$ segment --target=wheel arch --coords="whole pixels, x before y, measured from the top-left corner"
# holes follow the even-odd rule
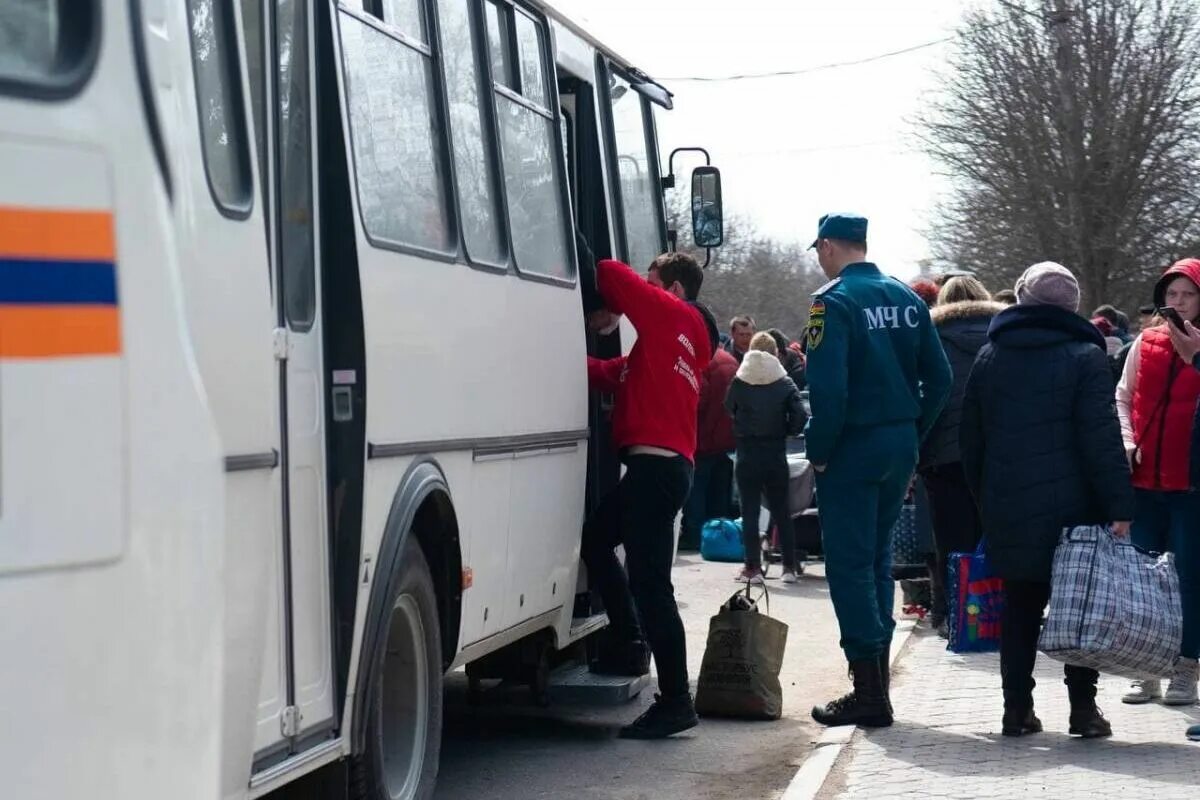
[[[394,593],[401,566],[401,557],[410,534],[415,536],[429,567],[437,598],[443,670],[452,662],[457,646],[461,619],[462,561],[458,522],[447,480],[435,459],[427,457],[414,461],[400,481],[392,501],[376,560],[375,576],[368,601],[358,662],[351,728],[353,753],[362,753],[365,745],[368,695],[375,679],[376,661],[373,655],[387,627],[388,600]]]

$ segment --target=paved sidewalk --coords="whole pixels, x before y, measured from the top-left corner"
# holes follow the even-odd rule
[[[843,751],[817,797],[822,798],[1008,798],[1049,797],[1057,800],[1110,798],[1164,800],[1200,797],[1200,745],[1186,741],[1184,730],[1200,718],[1200,707],[1126,706],[1119,701],[1129,682],[1102,676],[1098,703],[1113,725],[1114,737],[1107,740],[1082,741],[1067,735],[1068,704],[1061,665],[1039,654],[1035,705],[1046,732],[1014,739],[1000,736],[1002,705],[998,654],[955,655],[944,650],[945,643],[926,629],[913,635],[894,672],[892,696],[898,719],[892,728],[857,732]]]

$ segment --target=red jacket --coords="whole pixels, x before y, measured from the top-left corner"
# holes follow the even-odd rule
[[[1164,491],[1185,491],[1191,488],[1190,473],[1190,449],[1198,397],[1200,399],[1200,374],[1176,355],[1165,324],[1142,332],[1136,381],[1134,385],[1131,409],[1131,423],[1140,458],[1134,465],[1133,482],[1137,488]]]
[[[701,377],[710,360],[711,345],[707,327],[700,312],[672,294],[651,285],[622,262],[602,259],[597,266],[597,288],[609,311],[627,316],[639,335],[629,355],[604,361],[588,357],[588,377],[593,388],[616,393],[613,423],[614,442],[619,451],[635,446],[650,446],[671,450],[694,462],[697,430],[697,413]]]
[[[718,349],[702,374],[698,414],[697,455],[702,456],[729,452],[736,447],[732,418],[724,406],[725,399],[739,366],[736,358],[723,349]]]

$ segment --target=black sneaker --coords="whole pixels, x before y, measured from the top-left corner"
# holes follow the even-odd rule
[[[1018,737],[1028,734],[1039,733],[1043,731],[1043,725],[1039,718],[1034,714],[1033,710],[1005,710],[1002,725],[1002,735],[1009,737]]]
[[[620,738],[641,740],[662,739],[697,726],[699,721],[690,694],[680,698],[668,699],[656,694],[654,704],[632,723],[622,728],[619,734]]]
[[[601,649],[596,659],[589,665],[592,673],[610,676],[637,677],[649,674],[651,654],[648,646],[645,641],[638,640],[630,642],[624,642],[601,645]]]

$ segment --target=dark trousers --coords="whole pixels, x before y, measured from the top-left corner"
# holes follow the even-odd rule
[[[917,428],[913,423],[845,429],[825,471],[815,476],[827,581],[841,635],[840,643],[849,661],[873,659],[889,651],[895,624],[893,613],[895,585],[892,575],[892,532],[899,515],[917,460]]]
[[[921,473],[928,496],[935,543],[935,560],[931,570],[932,612],[935,618],[944,619],[947,613],[946,585],[948,556],[954,552],[974,552],[982,535],[982,524],[977,506],[968,486],[961,461],[924,469]]]
[[[725,453],[697,456],[693,483],[683,510],[680,543],[680,549],[698,549],[703,525],[709,520],[730,517],[732,505],[732,481],[733,467],[730,457]]]
[[[759,542],[759,523],[762,499],[765,494],[773,523],[777,527],[783,563],[786,569],[795,569],[795,534],[790,512],[789,495],[789,475],[785,443],[781,440],[778,444],[739,446],[735,470],[741,503],[743,541],[746,552],[746,565],[761,566],[761,550]]]
[[[1005,706],[1006,710],[1024,711],[1032,708],[1035,683],[1033,676],[1042,617],[1050,596],[1050,584],[1042,582],[1012,581],[1006,579],[1004,584],[1005,600],[1001,632],[1001,671]],[[1064,673],[1073,712],[1094,701],[1099,674],[1095,670],[1065,664]]]
[[[626,472],[616,488],[605,497],[584,527],[582,553],[593,586],[598,590],[608,615],[612,634],[621,641],[647,640],[657,666],[660,694],[669,699],[688,694],[685,633],[674,596],[671,573],[674,544],[674,521],[690,490],[693,468],[686,458],[640,455],[626,457]],[[624,543],[627,564],[623,570],[613,548]]]
[[[1147,550],[1173,553],[1179,580],[1183,615],[1183,632],[1180,655],[1189,658],[1200,658],[1200,492],[1163,492],[1138,489],[1131,538],[1134,544]]]

